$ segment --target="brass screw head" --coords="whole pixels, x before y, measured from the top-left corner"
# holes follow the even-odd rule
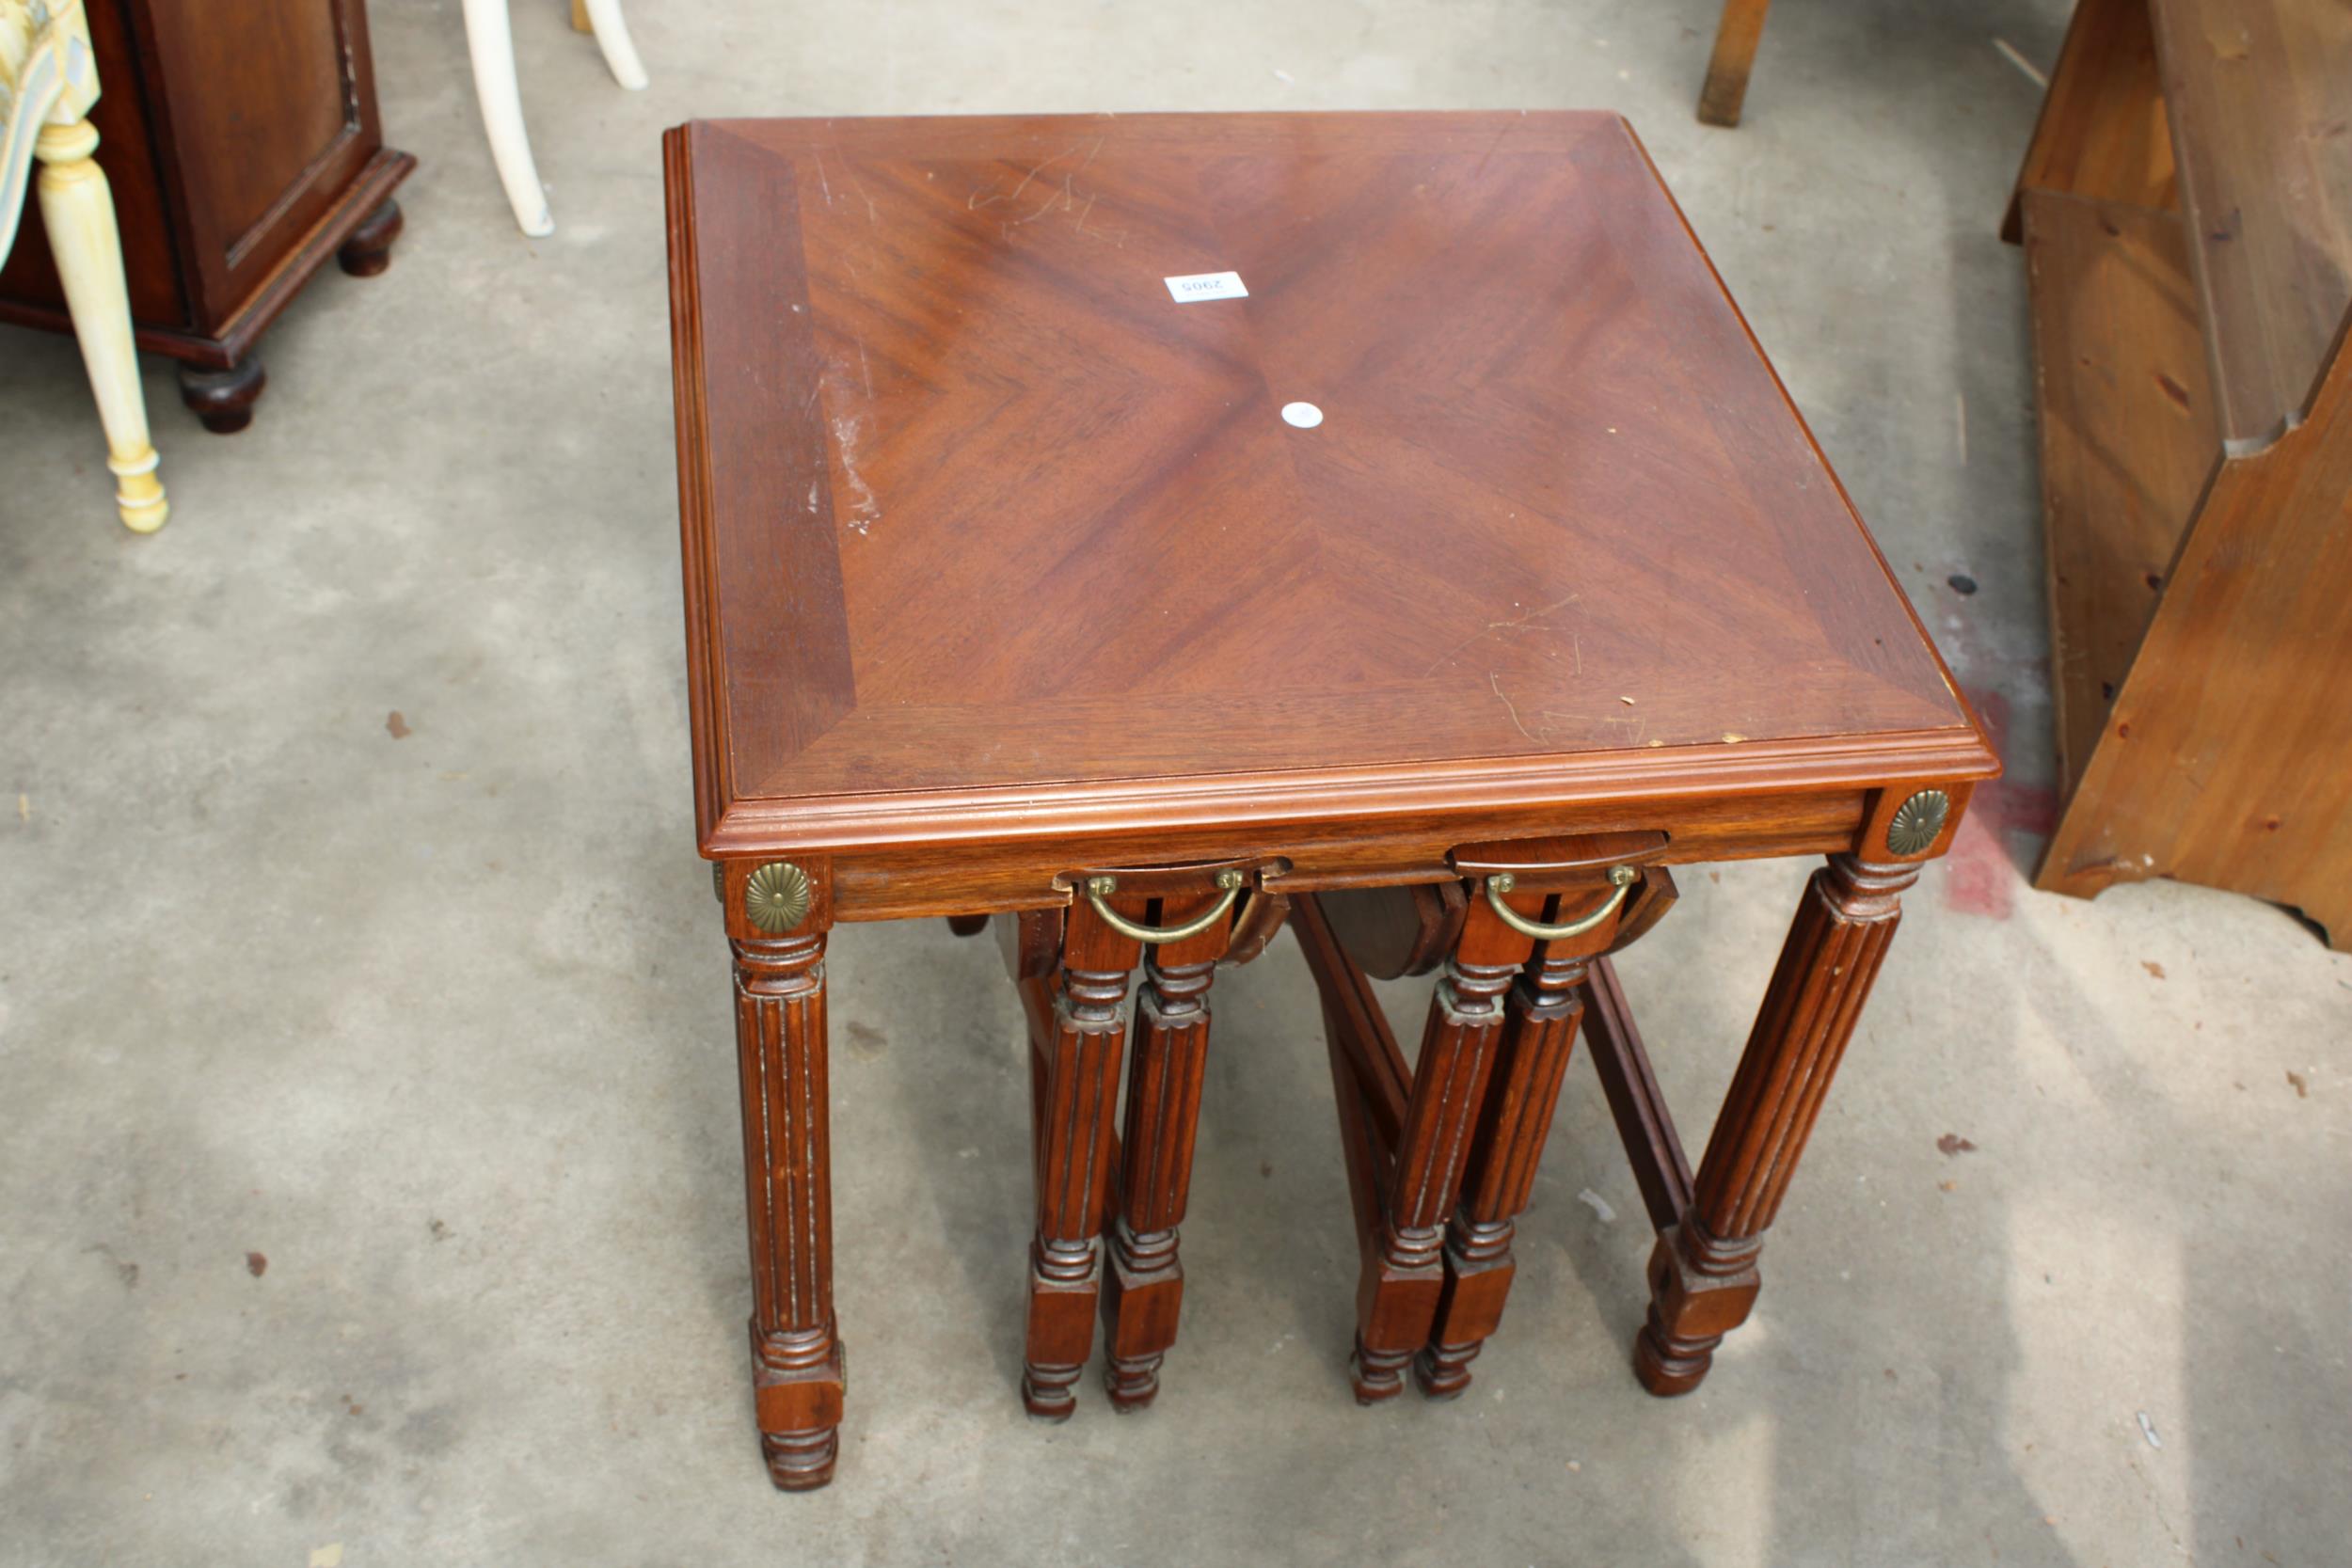
[[[812,886],[804,870],[788,862],[771,862],[755,868],[747,882],[744,895],[744,914],[756,928],[772,935],[790,931],[803,922],[812,905]]]
[[[1888,827],[1886,840],[1888,850],[1899,856],[1916,855],[1928,849],[1940,834],[1948,816],[1949,799],[1944,790],[1925,790],[1914,794],[1899,807]]]

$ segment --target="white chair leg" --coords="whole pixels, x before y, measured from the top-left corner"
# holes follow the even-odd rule
[[[523,119],[506,0],[465,0],[463,8],[477,94],[492,155],[518,226],[527,236],[540,237],[553,232],[553,220],[532,155]]]
[[[42,166],[37,182],[40,206],[109,447],[108,466],[118,478],[118,503],[123,522],[135,532],[152,532],[164,524],[169,509],[157,474],[158,458],[150,436],[139,377],[118,228],[108,182],[92,157],[100,137],[86,118],[70,125],[45,125],[40,133],[35,151]]]
[[[645,89],[649,79],[635,49],[623,18],[620,0],[581,0],[609,69],[622,88],[634,91]]]

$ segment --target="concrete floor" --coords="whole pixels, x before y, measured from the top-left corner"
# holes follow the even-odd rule
[[[208,437],[151,360],[148,389],[176,515],[152,540],[118,528],[78,362],[63,340],[0,334],[0,1554],[8,1563],[972,1562],[2344,1563],[2352,1532],[2352,966],[2276,909],[2171,884],[2068,903],[2024,884],[2051,808],[2046,646],[2021,261],[1994,233],[2039,94],[1994,40],[2046,67],[2061,38],[2063,0],[1788,0],[1772,18],[1742,130],[1693,123],[1712,0],[1324,0],[1149,8],[1089,0],[887,0],[830,8],[733,0],[634,8],[653,90],[622,94],[554,0],[516,6],[527,108],[561,228],[536,244],[515,232],[479,133],[455,0],[375,6],[376,64],[389,136],[422,158],[393,269],[373,282],[323,276],[266,341],[271,388],[248,434]],[[751,1437],[742,1326],[748,1300],[724,953],[690,821],[657,131],[693,114],[1533,105],[1613,106],[1631,115],[2010,761],[1948,863],[1929,870],[1766,1259],[1768,1291],[1698,1397],[1652,1402],[1628,1372],[1647,1234],[1591,1075],[1574,1070],[1522,1247],[1512,1318],[1462,1403],[1358,1410],[1343,1382],[1353,1253],[1311,985],[1290,943],[1223,981],[1187,1248],[1188,1322],[1155,1412],[1115,1421],[1090,1376],[1071,1425],[1030,1425],[1015,1395],[1027,1176],[1018,1013],[991,951],[931,924],[850,928],[834,945],[839,1305],[857,1367],[838,1483],[818,1497],[773,1495]],[[1622,966],[1694,1148],[1764,981],[1803,867],[1692,868],[1678,912]]]

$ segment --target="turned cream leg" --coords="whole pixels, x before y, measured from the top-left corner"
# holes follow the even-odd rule
[[[644,90],[648,85],[648,77],[635,49],[623,18],[620,0],[576,0],[576,10],[584,8],[596,40],[610,71],[621,87],[628,90]]]
[[[108,466],[118,478],[118,503],[123,522],[135,532],[152,532],[165,523],[169,509],[156,472],[159,459],[151,440],[139,379],[118,227],[107,180],[92,158],[100,138],[86,118],[66,125],[45,125],[39,134],[35,154],[42,166],[38,182],[40,206],[109,447]]]
[[[464,16],[479,103],[495,164],[519,229],[528,236],[542,237],[552,232],[554,224],[529,145],[522,111],[506,0],[464,0]]]

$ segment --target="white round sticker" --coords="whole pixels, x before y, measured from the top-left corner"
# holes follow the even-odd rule
[[[1293,402],[1284,405],[1280,412],[1285,422],[1296,428],[1311,429],[1320,425],[1324,418],[1322,410],[1313,404],[1303,402]]]

